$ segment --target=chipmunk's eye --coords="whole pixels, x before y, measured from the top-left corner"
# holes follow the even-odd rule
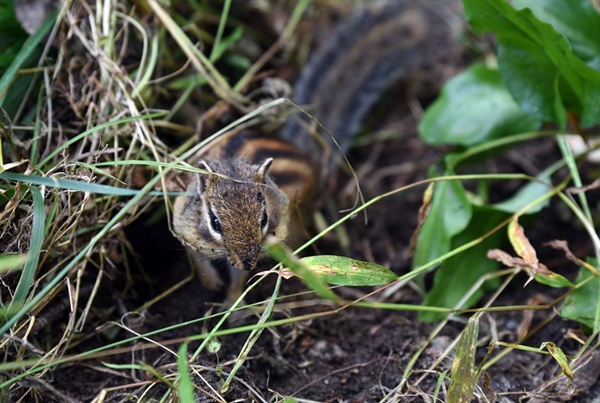
[[[260,224],[262,229],[265,229],[268,223],[268,216],[266,210],[264,210],[262,215]]]
[[[219,220],[216,216],[211,209],[210,211],[209,209],[209,218],[210,224],[212,228],[216,233],[221,234],[222,234],[222,229],[221,224]]]

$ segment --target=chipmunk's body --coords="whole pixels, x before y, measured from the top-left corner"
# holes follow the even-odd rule
[[[229,133],[210,146],[200,157],[200,167],[209,173],[195,176],[187,188],[195,196],[181,196],[176,199],[174,211],[174,231],[183,244],[191,248],[195,262],[203,275],[203,281],[210,289],[220,286],[219,264],[229,272],[230,282],[228,298],[235,299],[241,292],[246,276],[241,274],[254,268],[262,255],[262,247],[265,237],[270,234],[285,242],[301,233],[296,215],[310,206],[315,191],[324,182],[323,177],[333,164],[331,142],[327,139],[319,144],[306,132],[306,119],[291,119],[278,136],[246,131]],[[358,11],[342,24],[304,70],[295,88],[295,102],[304,105],[311,104],[310,112],[333,134],[343,150],[347,150],[351,138],[358,129],[363,118],[389,84],[411,71],[448,53],[451,36],[448,22],[452,15],[438,2],[420,2],[395,0],[390,2],[373,2],[369,8]],[[323,145],[330,147],[328,152],[323,151]]]

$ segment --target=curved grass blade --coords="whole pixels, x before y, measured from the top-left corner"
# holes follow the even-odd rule
[[[32,232],[28,254],[22,274],[15,291],[14,297],[8,310],[9,313],[21,307],[25,300],[31,288],[35,274],[38,265],[44,237],[44,231],[46,215],[43,197],[38,188],[29,186],[29,189],[32,195],[33,203],[33,214]]]

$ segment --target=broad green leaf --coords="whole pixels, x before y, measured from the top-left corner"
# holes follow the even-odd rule
[[[550,189],[545,183],[550,183],[550,176],[556,171],[551,166],[536,177],[544,183],[534,181],[530,182],[521,187],[513,196],[508,199],[493,205],[494,208],[498,210],[513,214],[519,212],[533,201],[539,198],[550,191]],[[529,208],[526,212],[526,214],[533,214],[540,211],[550,203],[549,199],[547,199]]]
[[[545,121],[556,121],[562,128],[566,127],[567,116],[563,98],[563,94],[558,90],[559,78],[556,70],[548,67],[552,65],[552,60],[544,53],[540,51],[537,46],[521,36],[517,38],[511,37],[504,40],[498,50],[499,65],[506,85],[524,110],[537,116]],[[528,85],[521,85],[526,78]]]
[[[524,110],[544,120],[558,123],[563,129],[566,125],[568,110],[581,116],[581,126],[588,127],[596,124],[600,119],[600,73],[587,65],[580,59],[574,55],[569,41],[549,24],[538,20],[530,9],[515,10],[507,1],[487,0],[464,0],[466,17],[476,32],[495,32],[499,41],[498,64],[503,80],[515,99]],[[572,2],[572,7],[580,6],[580,2]]]
[[[0,75],[13,61],[24,43],[29,36],[21,27],[15,16],[13,1],[3,0],[5,1],[0,1]]]
[[[279,243],[272,243],[271,241],[267,241],[266,253],[283,264],[283,266],[289,269],[300,278],[309,288],[322,297],[335,301],[340,300],[334,292],[329,289],[323,279],[313,273],[288,250],[284,246]]]
[[[466,327],[461,334],[457,347],[452,366],[451,377],[451,382],[449,388],[447,402],[468,403],[472,401],[473,394],[478,378],[478,374],[477,367],[475,362],[477,346],[477,341],[479,329],[479,315],[475,314],[469,320]]]
[[[434,188],[433,199],[429,213],[421,230],[418,236],[418,240],[413,263],[415,267],[423,265],[441,256],[449,251],[452,237],[462,231],[468,224],[472,216],[471,205],[468,200],[466,192],[460,181],[442,181],[436,183]],[[454,174],[448,170],[447,175]]]
[[[361,261],[345,257],[324,255],[325,256],[312,256],[299,259],[309,270],[329,284],[349,286],[366,286],[385,285],[397,279],[397,276],[390,270],[383,266],[373,263]]]
[[[503,231],[497,231],[489,236],[480,243],[457,255],[447,259],[435,273],[433,287],[426,296],[423,306],[431,306],[453,308],[468,308],[474,305],[481,297],[486,290],[493,289],[499,284],[497,279],[487,281],[477,290],[460,306],[457,305],[482,276],[497,271],[498,263],[487,258],[487,251],[499,247],[506,238]],[[484,235],[508,217],[507,214],[486,207],[474,206],[471,220],[465,230],[452,239],[451,247],[456,248]],[[429,322],[444,319],[447,315],[442,313],[432,312],[419,312],[419,320]]]
[[[567,297],[564,305],[561,310],[561,316],[582,323],[592,329],[596,329],[600,328],[600,322],[598,314],[600,310],[600,277],[595,275],[586,269],[581,269],[580,273],[576,280],[578,287]],[[597,265],[597,261],[592,263]]]
[[[427,109],[419,126],[420,136],[427,142],[431,144],[456,144],[468,146],[513,134],[537,130],[540,126],[540,120],[522,110],[514,100],[502,81],[500,74],[497,70],[488,68],[481,64],[475,64],[469,69],[450,80],[444,87],[438,99]]]
[[[568,39],[573,49],[573,53],[583,60],[587,65],[600,72],[600,14],[594,7],[591,1],[587,0],[557,0],[547,1],[513,0],[512,2],[516,9],[529,8],[532,10],[538,19],[551,24],[554,28]]]
[[[28,87],[33,79],[33,75],[25,75],[21,76],[17,73],[23,68],[36,66],[41,52],[40,45],[54,24],[56,17],[56,13],[53,13],[40,27],[36,32],[27,39],[10,65],[0,79],[0,108],[6,111],[11,118],[22,101]]]

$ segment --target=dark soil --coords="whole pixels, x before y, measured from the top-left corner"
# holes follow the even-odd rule
[[[453,352],[432,370],[427,370],[465,326],[466,316],[445,326],[419,357],[407,384],[400,393],[394,395],[409,361],[432,333],[435,325],[418,322],[415,312],[360,308],[348,308],[333,314],[334,305],[312,305],[278,313],[274,319],[316,312],[333,312],[325,317],[283,326],[263,332],[224,398],[228,401],[260,401],[259,397],[284,396],[321,401],[372,402],[393,395],[401,401],[426,401],[431,398],[443,371],[451,369]],[[513,350],[490,368],[481,379],[480,399],[484,393],[489,399],[508,402],[527,397],[535,401],[572,401],[587,402],[600,398],[600,355],[596,351],[576,377],[575,386],[565,389],[565,379],[552,383],[561,373],[560,368],[549,355]],[[349,222],[345,228],[350,240],[348,251],[342,250],[333,235],[318,245],[320,253],[348,253],[351,257],[382,262],[401,274],[409,269],[408,247],[420,204],[421,192],[412,192],[399,197],[382,201],[369,210],[369,225],[359,217]],[[132,229],[128,236],[140,256],[148,283],[138,274],[132,287],[138,298],[121,301],[127,312],[189,277],[184,250],[172,237],[164,221],[149,230],[144,227]],[[481,321],[479,361],[484,358],[488,344],[496,334],[505,342],[518,342],[518,331],[531,319],[523,344],[538,348],[542,342],[554,342],[567,354],[574,354],[581,345],[572,337],[583,330],[578,323],[563,320],[550,309],[536,312],[509,311],[486,314]],[[222,300],[222,295],[205,291],[198,278],[194,277],[146,311],[140,318],[130,318],[129,326],[142,333],[199,318]],[[440,153],[425,147],[414,134],[406,132],[406,139],[388,142],[379,152],[367,147],[356,149],[352,156],[360,172],[373,153],[377,154],[362,181],[368,198],[399,186],[395,177],[389,177],[372,184],[368,179],[380,170],[398,163],[398,155],[402,155],[402,163],[410,163],[412,157],[416,166],[435,161]],[[537,246],[540,259],[552,269],[572,279],[576,274],[575,267],[554,251],[540,245],[552,239],[567,239],[580,257],[591,253],[591,245],[584,233],[559,217],[555,204],[544,210],[527,229],[533,245]],[[55,372],[55,383],[69,395],[84,401],[92,399],[104,388],[155,379],[149,372],[133,371],[118,378],[102,369],[101,363],[85,362]],[[204,381],[197,380],[197,401],[212,401],[208,386],[219,389],[248,336],[247,332],[219,337],[221,347],[217,353],[202,352],[196,364]],[[562,291],[532,283],[523,288],[527,278],[521,274],[508,287],[494,305],[545,304],[560,296]],[[105,357],[100,361],[122,364],[144,362],[165,370],[163,374],[175,371],[176,358],[161,348],[156,347],[119,356]],[[535,145],[526,145],[497,160],[499,172],[515,171],[513,161],[522,152],[532,161],[559,158],[549,138]],[[160,333],[152,338],[161,342],[176,341],[170,348],[176,349],[178,340],[211,330],[202,322]],[[418,305],[420,298],[411,288],[405,287],[390,297],[391,301]],[[269,279],[247,298],[251,302],[265,300],[271,293],[275,279]],[[106,401],[118,401],[128,394],[138,395],[145,387],[139,386],[110,392]],[[304,291],[305,287],[298,281],[285,281],[282,295]],[[338,289],[338,293],[349,300],[369,290]],[[426,176],[422,168],[404,175],[409,183]],[[351,197],[339,192],[337,199],[341,206],[351,201]],[[168,389],[163,385],[153,389],[152,396],[157,398]],[[115,340],[133,335],[120,330]],[[257,318],[250,317],[240,321],[246,324],[254,323]],[[498,183],[498,192],[511,192]],[[228,327],[239,327],[240,322],[231,322]],[[449,382],[442,382],[442,395]],[[403,124],[411,119],[402,117]],[[190,352],[198,343],[190,345]]]

